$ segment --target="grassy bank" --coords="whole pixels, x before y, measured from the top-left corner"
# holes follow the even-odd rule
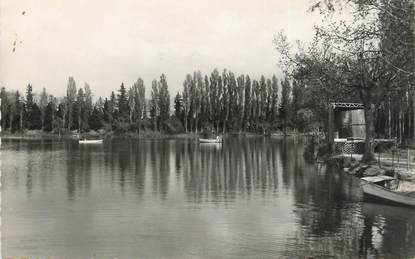
[[[362,155],[358,155],[356,154],[352,155],[348,154],[341,154],[330,157],[326,162],[331,165],[341,169],[345,172],[349,174],[360,178],[362,177],[382,175],[393,176],[397,175],[398,179],[415,182],[415,170],[410,168],[399,167],[398,165],[393,166],[383,161],[374,161],[371,163],[365,163],[361,162]]]

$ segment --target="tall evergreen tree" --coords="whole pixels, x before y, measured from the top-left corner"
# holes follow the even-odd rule
[[[126,89],[123,83],[122,83],[119,90],[118,99],[118,108],[119,116],[123,121],[127,121],[127,119],[129,116],[129,108],[127,96]]]
[[[26,89],[26,103],[27,109],[31,109],[33,104],[34,104],[33,89],[33,88],[29,83]]]
[[[33,89],[31,85],[29,84],[28,83],[26,90],[26,109],[24,117],[25,125],[26,128],[32,129],[34,124],[36,123],[34,120],[34,112],[33,108],[35,103],[34,100]]]

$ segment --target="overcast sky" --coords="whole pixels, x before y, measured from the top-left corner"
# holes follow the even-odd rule
[[[24,90],[28,83],[32,84],[35,91],[40,92],[43,87],[56,96],[63,96],[66,92],[66,86],[69,76],[74,76],[78,87],[88,82],[96,96],[108,96],[112,90],[117,90],[122,81],[128,88],[139,76],[144,79],[148,96],[152,79],[159,78],[161,72],[166,74],[171,95],[182,88],[182,84],[186,74],[196,70],[201,70],[203,74],[210,73],[215,67],[219,69],[228,68],[237,74],[248,74],[255,78],[261,75],[270,76],[274,74],[280,75],[278,64],[278,55],[272,42],[274,35],[282,29],[293,40],[310,40],[313,34],[313,26],[319,19],[318,15],[306,12],[310,4],[310,0],[179,0],[16,0],[0,0],[0,85],[10,89]],[[14,51],[13,41],[17,41]]]

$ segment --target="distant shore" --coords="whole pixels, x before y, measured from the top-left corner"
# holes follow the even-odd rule
[[[178,133],[174,134],[164,133],[156,131],[140,131],[139,133],[133,132],[120,133],[108,132],[102,132],[90,131],[81,134],[81,138],[93,139],[112,138],[120,138],[143,139],[166,139],[170,138],[183,139],[195,139],[200,137],[202,133]],[[0,137],[3,139],[72,139],[77,138],[77,133],[73,132],[66,132],[61,134],[49,132],[45,132],[40,130],[28,130],[24,132],[9,133],[11,132],[4,132],[0,133]],[[244,136],[248,137],[253,136],[266,136],[277,137],[304,136],[309,134],[307,133],[292,133],[284,134],[280,132],[277,132],[265,135],[259,133],[245,132],[240,132],[234,133],[230,132],[225,134],[219,134],[217,135],[240,136]]]
[[[120,138],[142,139],[153,139],[176,138],[187,138],[189,139],[196,138],[200,135],[193,133],[169,134],[160,132],[150,131],[143,131],[139,133],[132,132],[120,133],[117,134],[113,132],[101,132],[92,131],[86,132],[80,134],[81,138],[92,139]],[[0,135],[1,139],[73,139],[78,138],[78,134],[74,132],[66,132],[61,134],[49,132],[43,132],[39,130],[28,131],[15,133],[3,132]]]

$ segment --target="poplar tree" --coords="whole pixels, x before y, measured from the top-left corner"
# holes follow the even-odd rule
[[[240,75],[237,79],[237,105],[234,112],[237,114],[237,127],[239,128],[239,132],[243,130],[243,122],[245,110],[244,98],[245,84],[245,77],[244,75]]]
[[[146,106],[145,91],[145,87],[144,82],[140,77],[137,81],[137,98],[135,103],[136,105],[136,112],[138,116],[139,120],[146,118],[146,110],[145,112]]]
[[[191,101],[190,90],[192,82],[192,78],[190,74],[188,74],[183,84],[183,101],[184,123],[185,131],[188,132],[188,128],[189,114],[191,106]]]
[[[73,77],[69,77],[67,87],[67,91],[66,100],[68,116],[68,121],[67,126],[68,130],[71,130],[73,123],[73,109],[76,98],[76,94],[77,92],[76,87],[76,83]]]
[[[92,96],[92,92],[90,87],[88,83],[85,83],[84,88],[84,95],[85,101],[83,117],[83,124],[85,129],[88,129],[89,127],[89,117],[91,116],[93,109]]]
[[[194,89],[193,96],[194,102],[193,100],[194,106],[194,118],[195,127],[196,134],[198,131],[199,122],[201,115],[201,109],[203,93],[204,84],[202,75],[200,71],[198,71],[194,73],[193,81]]]
[[[46,107],[48,104],[48,95],[45,88],[44,87],[40,96],[39,105],[39,107],[41,111],[41,119],[42,131],[44,131],[45,127],[45,123]]]
[[[183,111],[183,107],[182,98],[179,92],[178,91],[174,99],[174,110],[175,117],[181,121],[183,121],[182,118]]]
[[[84,117],[83,115],[85,111],[85,98],[84,93],[82,88],[79,88],[78,91],[76,103],[77,108],[76,110],[78,126],[78,132],[80,133],[82,132],[84,128],[83,117]]]
[[[159,102],[159,92],[157,80],[153,80],[152,83],[152,87],[150,105],[150,117],[152,121],[155,132],[156,131],[159,129],[158,126],[158,122],[159,114],[160,114],[158,102]]]
[[[271,114],[271,120],[274,121],[275,121],[276,118],[278,113],[278,92],[279,90],[278,81],[275,75],[273,75],[272,80],[272,91]]]
[[[163,130],[165,130],[165,121],[166,123],[170,116],[170,95],[168,89],[168,85],[166,77],[163,73],[160,77],[160,81],[158,83],[158,88],[159,86],[158,93],[158,102],[159,118],[162,123],[161,125]]]
[[[128,95],[129,113],[129,120],[130,124],[134,124],[132,123],[136,122],[136,111],[135,106],[136,108],[136,102],[137,90],[135,85],[133,85],[128,91]]]
[[[212,121],[211,117],[212,111],[212,107],[210,97],[210,83],[209,78],[206,74],[204,77],[204,89],[202,95],[202,102],[201,106],[202,112],[202,119],[201,117],[202,123],[202,127],[211,126]]]

